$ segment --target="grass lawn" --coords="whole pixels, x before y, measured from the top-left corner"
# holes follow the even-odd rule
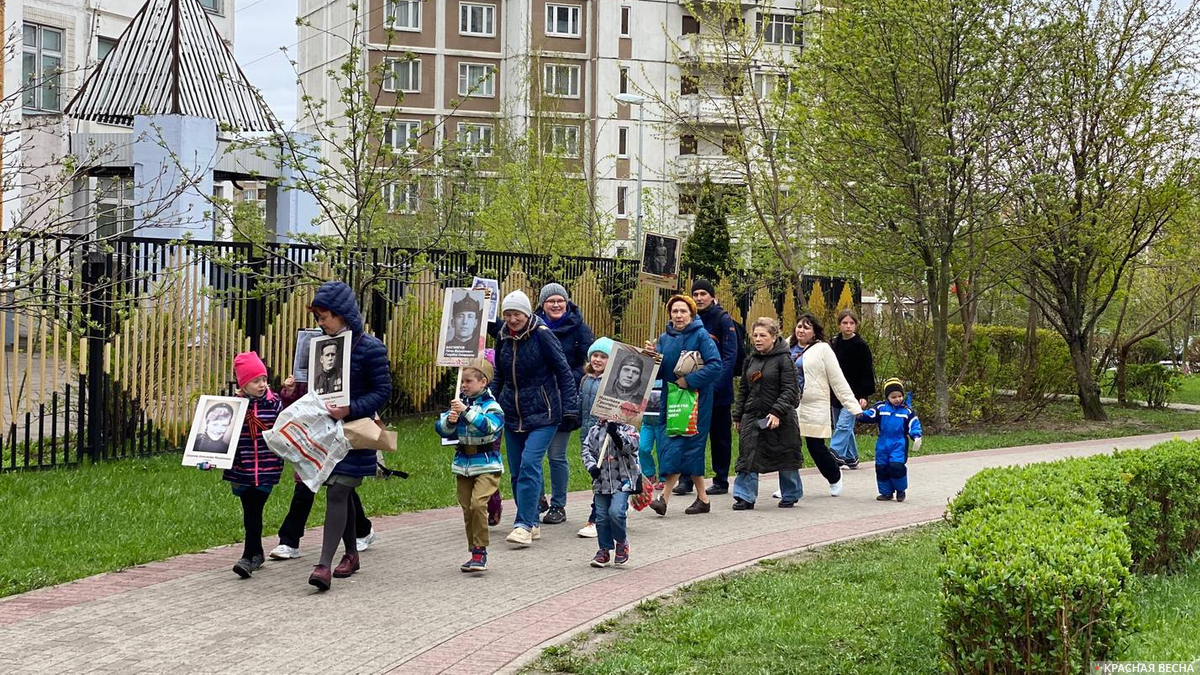
[[[241,519],[238,504],[218,471],[204,472],[181,467],[178,453],[151,458],[122,460],[75,468],[0,474],[0,542],[0,597],[11,594],[241,540]],[[1200,413],[1108,409],[1112,419],[1106,424],[1082,423],[1075,406],[1065,403],[1052,405],[1038,422],[1004,426],[984,425],[948,435],[928,436],[921,454],[934,454],[1019,445],[1200,428]],[[389,514],[455,505],[454,485],[449,468],[450,451],[439,444],[428,417],[397,421],[400,450],[389,457],[388,465],[411,473],[409,480],[369,481],[360,494],[370,514]],[[265,533],[274,534],[283,518],[293,489],[289,471],[268,502],[265,515]],[[572,490],[588,489],[590,481],[580,465],[577,436],[568,451]],[[860,454],[865,462],[873,458],[874,436],[859,436]],[[323,499],[318,499],[308,524],[316,526],[323,519]],[[505,479],[501,486],[507,499],[510,493]]]
[[[1170,400],[1176,403],[1200,404],[1200,375],[1190,375],[1183,379],[1181,387]]]
[[[546,673],[616,674],[621,673],[712,673],[736,669],[741,675],[779,673],[936,673],[940,671],[938,540],[946,526],[938,524],[878,538],[832,546],[785,561],[767,561],[746,572],[695,584],[666,599],[645,602],[619,619],[598,625],[592,632],[566,645],[547,649],[531,670]],[[1121,660],[1191,660],[1200,658],[1200,635],[1193,628],[1200,623],[1200,560],[1195,559],[1175,576],[1142,578],[1133,590],[1142,628],[1127,641]]]

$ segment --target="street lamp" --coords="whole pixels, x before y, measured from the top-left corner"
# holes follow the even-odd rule
[[[638,106],[639,110],[638,157],[638,168],[636,188],[637,192],[637,198],[635,228],[635,249],[640,259],[641,254],[643,209],[642,202],[643,187],[642,187],[644,163],[643,147],[644,137],[644,109],[645,97],[635,94],[626,93],[617,95],[615,99],[622,103]]]

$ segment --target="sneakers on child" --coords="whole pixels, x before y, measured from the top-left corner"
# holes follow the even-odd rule
[[[283,544],[279,544],[269,553],[269,557],[274,560],[281,560],[294,559],[300,557],[301,555],[299,547],[293,547]]]
[[[842,493],[844,486],[844,479],[839,476],[839,480],[835,483],[830,484],[830,495],[833,497],[837,497]]]
[[[577,536],[581,538],[598,538],[598,533],[594,523],[589,522],[577,532]]]
[[[610,554],[608,550],[604,549],[599,549],[590,563],[592,567],[599,568],[604,568],[610,566]]]
[[[471,550],[471,558],[460,566],[462,572],[472,573],[482,572],[487,570],[487,551],[485,547],[473,547]]]
[[[518,526],[513,529],[506,539],[508,543],[523,547],[528,547],[531,543],[533,538],[530,530]]]
[[[366,537],[360,537],[356,539],[356,547],[358,552],[366,551],[369,547],[375,543],[376,539],[376,534],[373,527]]]
[[[551,506],[542,519],[543,524],[560,524],[566,521],[565,513],[565,509],[562,507]]]
[[[242,557],[232,568],[235,573],[242,578],[250,578],[253,572],[259,570],[263,566],[264,560],[263,556],[260,554],[250,558]]]
[[[629,546],[628,542],[618,542],[616,545],[614,563],[618,566],[624,566],[629,561]]]
[[[905,501],[906,497],[906,490],[897,490],[896,495],[896,501],[901,502]]]

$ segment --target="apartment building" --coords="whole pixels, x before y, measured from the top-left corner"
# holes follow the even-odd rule
[[[538,128],[543,151],[566,157],[568,166],[593,183],[599,209],[614,219],[619,248],[631,245],[637,208],[636,177],[643,161],[643,191],[659,206],[667,228],[688,232],[697,184],[706,176],[717,182],[738,183],[741,179],[720,162],[720,133],[699,137],[675,124],[679,112],[663,108],[685,106],[695,119],[716,129],[734,124],[706,83],[688,76],[694,64],[730,58],[709,39],[717,27],[706,25],[689,7],[707,4],[665,0],[367,0],[355,22],[347,0],[300,0],[300,17],[313,27],[300,29],[299,56],[301,95],[328,102],[322,120],[301,120],[301,129],[343,114],[326,72],[347,56],[351,44],[362,44],[367,64],[391,63],[380,100],[392,121],[386,141],[399,148],[411,139],[430,148],[445,141],[471,143],[484,155],[501,126],[511,132]],[[741,21],[764,34],[764,40],[782,53],[802,46],[803,22],[796,0],[773,3],[741,2],[734,5]],[[420,210],[421,197],[416,186],[402,186],[389,196],[397,212]],[[616,100],[619,94],[641,95],[645,109]],[[639,128],[639,112],[644,114],[644,128]],[[420,133],[431,126],[437,134]],[[356,23],[364,28],[352,35]]]

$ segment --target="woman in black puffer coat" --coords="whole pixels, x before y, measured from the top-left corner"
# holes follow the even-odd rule
[[[733,415],[734,424],[740,434],[739,449],[733,493],[735,499],[734,510],[754,509],[758,490],[758,473],[778,472],[783,497],[778,505],[783,508],[792,507],[803,493],[799,475],[801,462],[799,430],[795,411],[799,398],[799,388],[788,346],[780,336],[780,325],[773,319],[761,317],[751,327],[751,337],[755,350],[748,356]]]

